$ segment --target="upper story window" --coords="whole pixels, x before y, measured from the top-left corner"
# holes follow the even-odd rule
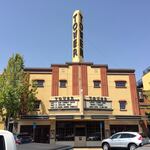
[[[67,84],[67,80],[60,80],[59,83],[59,87],[62,88],[66,88]]]
[[[44,80],[33,80],[33,82],[32,86],[35,87],[44,87]]]
[[[139,102],[144,102],[144,98],[143,91],[140,89],[138,89],[138,94]]]
[[[39,110],[40,108],[41,100],[36,100],[34,104],[34,108],[35,110]]]
[[[125,100],[121,100],[119,101],[120,109],[121,110],[126,110],[126,106],[127,102]]]
[[[100,88],[101,86],[101,82],[99,80],[95,80],[93,81],[94,87],[95,88]]]
[[[115,81],[115,84],[116,88],[126,88],[126,83],[128,82],[124,81]]]

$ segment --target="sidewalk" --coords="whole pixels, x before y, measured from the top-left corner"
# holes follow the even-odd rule
[[[102,148],[74,148],[74,150],[102,150]]]
[[[74,150],[102,150],[102,148],[74,148]],[[146,144],[148,145],[145,145],[142,147],[137,148],[137,150],[146,150],[150,150],[150,144]],[[146,149],[144,149],[145,146]],[[148,148],[149,149],[147,149],[147,148]]]
[[[17,145],[17,150],[64,150],[68,149],[68,150],[73,147],[61,145],[50,144],[36,143],[29,143],[27,144],[23,144]]]
[[[150,144],[146,144],[146,145],[143,146],[145,147],[150,147]]]

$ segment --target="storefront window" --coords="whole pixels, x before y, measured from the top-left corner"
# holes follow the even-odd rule
[[[56,125],[56,141],[74,141],[74,127],[72,122],[57,122]]]
[[[103,139],[103,125],[100,129],[100,122],[88,122],[87,125],[87,141],[99,141]]]
[[[73,141],[75,140],[75,136],[78,137],[84,137],[82,136],[86,137],[86,140],[89,141],[101,141],[104,137],[104,122],[94,121],[90,122],[90,121],[85,122],[87,121],[79,122],[70,122],[60,121],[56,123],[56,141]]]
[[[123,125],[110,125],[110,127],[111,135],[112,135],[118,132],[123,132],[127,131],[130,132],[130,131],[134,132],[138,132],[138,125],[125,125],[121,124]]]

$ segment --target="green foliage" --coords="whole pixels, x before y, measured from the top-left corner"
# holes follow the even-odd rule
[[[27,114],[28,112],[33,110],[34,106],[34,102],[36,99],[36,91],[35,87],[33,90],[30,86],[29,81],[29,76],[28,74],[24,72],[24,62],[22,56],[21,56],[18,54],[16,54],[11,57],[8,62],[7,68],[3,70],[5,71],[3,73],[0,77],[0,111],[1,115],[6,117],[7,118],[13,118],[14,120],[19,117],[20,117],[21,114]]]

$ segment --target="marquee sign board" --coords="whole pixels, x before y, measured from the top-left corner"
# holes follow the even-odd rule
[[[111,101],[107,101],[95,100],[85,100],[85,108],[88,109],[112,109],[112,102]]]
[[[65,109],[64,110],[70,109],[68,110],[73,109],[78,109],[78,101],[76,100],[69,101],[65,100],[61,100],[57,101],[58,100],[54,101],[50,101],[50,109],[63,109],[61,110]]]

